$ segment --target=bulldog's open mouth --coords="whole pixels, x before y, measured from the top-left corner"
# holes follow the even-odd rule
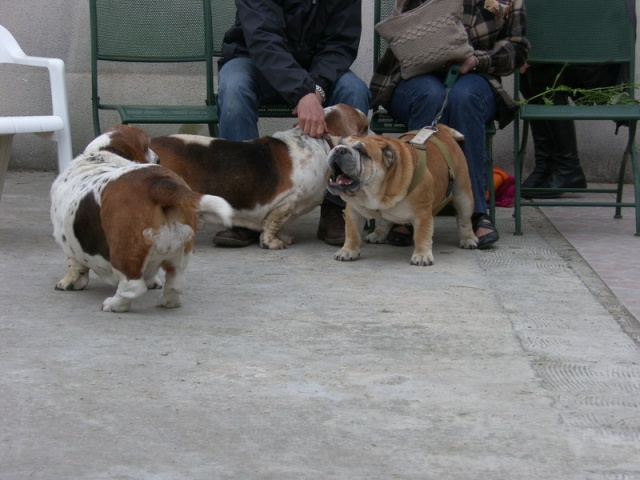
[[[331,174],[329,179],[329,183],[328,187],[337,191],[347,193],[352,193],[358,190],[360,186],[359,182],[343,172],[338,164],[333,164],[331,168]]]
[[[328,187],[330,192],[338,195],[342,194],[353,195],[360,187],[360,183],[356,177],[359,174],[353,172],[358,172],[358,155],[353,149],[345,145],[338,145],[332,149],[329,155],[328,162],[331,173],[329,178]]]

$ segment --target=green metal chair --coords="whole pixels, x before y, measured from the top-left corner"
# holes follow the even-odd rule
[[[222,56],[221,48],[225,32],[234,24],[236,15],[236,8],[234,0],[212,0],[211,3],[213,23],[213,46],[212,51],[214,56],[218,57]],[[259,117],[266,118],[290,118],[295,116],[292,113],[293,108],[285,103],[280,104],[275,104],[261,105],[258,111]]]
[[[493,169],[493,138],[497,131],[495,122],[488,122],[485,126],[487,166],[487,178],[489,197],[489,214],[491,219],[495,222],[495,195]],[[401,122],[395,119],[383,108],[379,108],[373,111],[370,123],[370,127],[372,131],[378,134],[390,133],[395,134],[400,134],[408,131],[407,127]],[[374,24],[378,23],[390,14],[395,4],[395,0],[375,0],[374,15]],[[388,43],[374,31],[374,56],[373,63],[375,69],[388,47]]]
[[[117,110],[123,124],[207,124],[210,135],[217,136],[218,115],[214,90],[214,61],[212,53],[212,37],[211,0],[90,0],[92,91],[92,105],[95,135],[101,134],[99,110]],[[201,62],[206,70],[203,74],[203,103],[199,105],[157,105],[102,103],[99,91],[99,80],[127,62],[153,64],[188,62]],[[110,62],[108,69],[104,62]]]
[[[552,206],[615,207],[614,218],[621,218],[621,207],[635,207],[636,221],[636,236],[640,235],[640,179],[635,141],[637,122],[640,118],[640,106],[637,102],[632,104],[578,106],[572,105],[554,105],[522,104],[519,110],[519,119],[523,121],[522,139],[518,117],[514,123],[514,151],[516,192],[514,218],[515,216],[515,234],[521,234],[521,208],[528,206]],[[635,82],[635,36],[634,23],[625,0],[567,0],[560,2],[553,0],[528,0],[527,5],[527,36],[532,46],[528,61],[531,64],[539,63],[574,64],[619,63],[628,65],[631,83]],[[622,157],[616,188],[555,189],[531,188],[522,188],[522,166],[526,150],[529,124],[533,120],[608,120],[624,122],[628,128],[628,141]],[[522,192],[570,192],[615,194],[615,201],[605,200],[598,202],[587,201],[545,200],[526,201],[521,198]],[[626,165],[630,157],[635,197],[635,202],[623,202],[622,197]],[[518,100],[520,80],[519,73],[516,73],[514,84],[515,96]],[[635,98],[634,86],[627,88],[630,98]]]

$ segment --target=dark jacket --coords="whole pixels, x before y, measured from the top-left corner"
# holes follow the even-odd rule
[[[235,25],[226,32],[222,49],[223,58],[219,61],[220,67],[228,60],[237,57],[250,57],[269,82],[289,104],[296,105],[304,95],[314,92],[316,84],[321,86],[329,96],[337,79],[348,71],[357,56],[361,32],[361,0],[236,0],[237,12]]]

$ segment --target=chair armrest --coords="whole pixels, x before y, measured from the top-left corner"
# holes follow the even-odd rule
[[[0,135],[24,133],[37,133],[54,132],[62,130],[64,126],[63,120],[57,116],[17,116],[12,117],[0,117]]]

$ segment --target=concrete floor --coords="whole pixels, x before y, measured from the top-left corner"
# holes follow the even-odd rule
[[[315,239],[318,210],[298,219],[289,230],[299,242],[284,251],[215,248],[211,245],[212,227],[198,233],[197,249],[188,271],[182,308],[168,311],[153,306],[157,292],[148,292],[128,314],[101,313],[100,304],[113,290],[94,275],[85,292],[58,292],[52,287],[66,271],[66,260],[53,239],[48,212],[52,174],[10,172],[0,204],[1,311],[0,318],[0,473],[1,479],[430,479],[607,480],[640,478],[640,324],[592,267],[538,209],[525,209],[524,236],[514,236],[511,209],[497,210],[502,241],[491,251],[458,250],[453,218],[437,218],[433,267],[410,267],[410,248],[365,244],[359,261],[344,263],[333,260],[335,249]]]

